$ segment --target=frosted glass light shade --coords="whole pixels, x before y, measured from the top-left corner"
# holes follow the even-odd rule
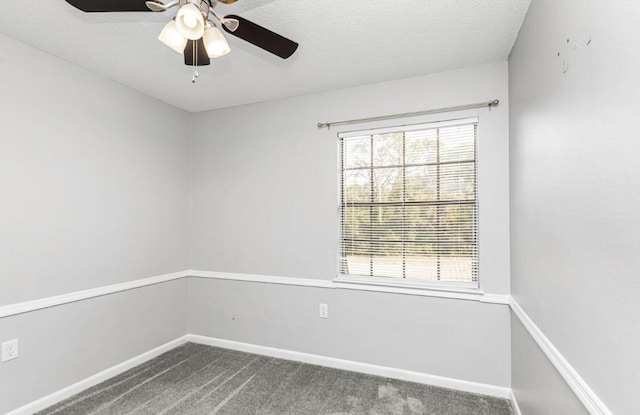
[[[203,35],[203,40],[207,53],[210,58],[215,58],[223,56],[230,52],[230,48],[228,43],[220,30],[215,26],[208,26]]]
[[[205,29],[204,19],[199,8],[193,4],[187,3],[178,10],[176,17],[176,26],[179,33],[184,37],[191,40],[197,40],[202,37]]]
[[[177,29],[175,20],[171,20],[170,22],[166,24],[158,37],[159,40],[168,47],[181,54],[183,53],[186,46],[188,40],[179,33]]]

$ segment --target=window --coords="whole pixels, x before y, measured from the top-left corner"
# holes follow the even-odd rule
[[[478,287],[478,218],[476,141],[478,119],[470,119],[339,134],[340,162],[340,246],[338,272],[343,279],[363,279],[380,282],[430,282],[441,284]]]

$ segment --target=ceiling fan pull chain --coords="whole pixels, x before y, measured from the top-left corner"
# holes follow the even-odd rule
[[[194,40],[193,43],[194,44],[192,53],[193,59],[193,70],[192,83],[194,83],[195,85],[196,79],[199,75],[197,68],[197,62],[198,64],[197,57],[197,41]]]

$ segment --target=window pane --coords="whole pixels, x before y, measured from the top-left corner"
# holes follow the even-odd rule
[[[416,279],[428,281],[434,281],[438,280],[438,258],[433,255],[423,255],[418,253],[412,252],[409,250],[406,255],[406,278]]]
[[[405,247],[407,278],[434,279],[445,281],[472,281],[475,274],[472,270],[472,266],[477,255],[473,218],[475,213],[475,205],[450,205],[446,206],[416,207],[406,208],[408,224]]]
[[[374,170],[374,185],[373,189],[374,195],[373,202],[393,202],[402,201],[403,188],[402,181],[402,168],[380,168]]]
[[[471,257],[475,255],[475,244],[476,240],[474,223],[475,221],[475,206],[471,205],[451,205],[439,207],[439,253],[444,256],[455,257]]]
[[[370,275],[371,260],[369,255],[348,255],[345,259],[345,268],[342,273],[351,275],[366,276]]]
[[[462,282],[471,280],[472,272],[472,258],[468,257],[445,257],[441,259],[440,280],[449,281],[458,281]]]
[[[378,241],[374,249],[384,253],[394,248],[390,245],[385,245],[385,241],[401,241],[404,236],[403,230],[405,226],[402,213],[403,211],[403,206],[376,206],[371,208],[371,217],[370,236],[373,241]]]
[[[344,219],[344,223],[342,235],[343,241],[343,245],[345,252],[349,255],[363,255],[367,253],[369,249],[369,245],[370,211],[370,207],[345,207],[343,213]]]
[[[421,166],[417,167],[407,167],[405,173],[405,193],[406,201],[430,201],[437,200],[437,166]]]
[[[405,153],[406,151],[405,162],[407,165],[433,163],[437,162],[437,129],[432,129],[430,130],[414,131],[405,133]]]
[[[365,136],[361,137],[356,137],[344,139],[343,144],[343,151],[344,153],[343,158],[344,168],[348,168],[365,167],[370,166],[371,154],[371,141],[370,136]]]
[[[404,208],[405,210],[405,219],[406,229],[405,238],[408,246],[414,254],[429,255],[435,254],[437,250],[438,236],[438,206],[408,206]]]
[[[344,173],[344,200],[345,204],[363,202],[371,202],[371,197],[370,170],[366,169],[360,169],[356,170],[346,170]]]
[[[403,266],[402,247],[402,243],[386,243],[384,252],[379,250],[372,258],[373,272],[373,276],[380,276],[398,278],[403,278]]]
[[[441,128],[439,137],[440,153],[440,157],[439,162],[444,162],[466,160],[473,160],[475,157],[475,125],[460,126]]]
[[[399,166],[402,162],[403,133],[388,133],[390,134],[374,135],[373,138],[373,151],[374,157],[373,156],[374,166]]]
[[[440,200],[470,200],[475,198],[475,163],[464,163],[462,164],[456,164],[440,166]]]

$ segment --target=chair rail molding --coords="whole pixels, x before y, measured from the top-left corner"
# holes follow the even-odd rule
[[[249,274],[192,270],[185,270],[172,273],[134,280],[121,283],[32,300],[0,306],[0,318],[4,318],[66,304],[167,282],[185,278],[197,278],[248,282],[328,289],[339,289],[382,292],[393,294],[446,298],[458,300],[475,301],[488,304],[509,305],[509,295],[485,293],[481,290],[444,290],[356,283],[353,284],[334,280]]]
[[[583,379],[538,327],[512,296],[509,304],[511,309],[550,361],[590,414],[595,415],[612,415],[612,413]]]
[[[395,294],[445,298],[460,300],[475,301],[490,304],[508,305],[510,296],[506,294],[496,294],[486,293],[481,290],[457,289],[447,289],[421,288],[417,286],[406,286],[377,284],[373,283],[351,282],[338,279],[333,280],[308,278],[275,276],[252,274],[244,274],[195,270],[187,270],[189,277],[261,283],[330,289],[337,289],[381,292]]]
[[[186,270],[174,273],[166,274],[100,287],[54,296],[11,304],[0,307],[0,318],[3,318],[66,304],[112,294],[157,284],[168,282],[183,278],[187,276]]]

